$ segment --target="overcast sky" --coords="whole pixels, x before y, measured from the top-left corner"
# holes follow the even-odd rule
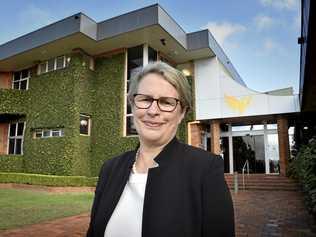
[[[82,11],[97,22],[156,3],[160,4],[186,32],[192,32],[208,28],[214,36],[232,62],[238,72],[249,88],[259,91],[265,91],[288,87],[293,87],[295,92],[298,93],[299,77],[299,64],[300,50],[297,40],[300,34],[300,0],[186,0],[162,0],[158,1],[142,0],[105,0],[101,1],[93,0],[86,1],[82,0],[54,0],[12,0],[2,2],[0,18],[0,44],[1,44],[51,23]]]

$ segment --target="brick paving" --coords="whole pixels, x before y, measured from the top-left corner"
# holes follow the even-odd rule
[[[302,194],[298,192],[288,191],[241,191],[237,194],[232,193],[235,208],[236,230],[236,235],[242,237],[246,236],[253,237],[266,237],[270,236],[275,237],[311,237],[316,236],[316,233],[312,233],[310,227],[311,220],[304,207]],[[39,236],[52,237],[75,237],[84,236],[88,227],[89,217],[89,213],[76,216],[64,218],[28,226],[17,229],[4,231],[0,232],[0,237],[35,237]]]
[[[236,230],[237,236],[262,237],[270,236],[287,237],[309,237],[316,236],[316,233],[311,233],[311,218],[308,214],[304,206],[302,193],[290,191],[242,191],[237,194],[232,193],[234,203],[235,213]]]

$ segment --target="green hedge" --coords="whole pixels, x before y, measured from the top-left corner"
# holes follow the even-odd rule
[[[316,219],[316,140],[311,138],[309,144],[301,146],[299,150],[297,156],[293,159],[289,165],[288,175],[294,178],[298,179],[302,186],[305,196],[305,200],[309,211]]]
[[[28,184],[36,185],[55,186],[60,186],[58,187],[71,186],[77,187],[84,186],[92,186],[90,187],[96,186],[96,183],[98,179],[97,177],[74,176],[64,176],[46,175],[36,174],[16,173],[0,172],[0,183],[5,183]]]
[[[1,171],[6,172],[23,172],[23,156],[19,155],[0,155],[0,173]]]

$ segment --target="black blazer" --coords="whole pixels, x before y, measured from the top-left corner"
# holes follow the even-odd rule
[[[231,196],[224,179],[223,161],[221,157],[212,154],[201,149],[190,146],[179,142],[175,137],[160,153],[154,160],[160,165],[156,168],[149,169],[145,193],[143,210],[142,231],[142,237],[230,237],[235,236],[234,225],[234,214]],[[96,188],[94,201],[91,213],[91,219],[89,228],[87,233],[87,237],[98,236],[104,236],[106,226],[118,202],[129,177],[134,160],[136,151],[130,151],[105,162],[101,170],[98,183]],[[133,212],[130,217],[133,218]],[[129,236],[127,232],[125,236]]]

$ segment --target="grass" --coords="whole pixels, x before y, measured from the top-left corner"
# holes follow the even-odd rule
[[[79,214],[89,212],[93,201],[93,193],[65,193],[59,194],[40,191],[36,191],[12,189],[0,189],[0,230],[15,228],[26,225],[38,223],[50,220]]]

